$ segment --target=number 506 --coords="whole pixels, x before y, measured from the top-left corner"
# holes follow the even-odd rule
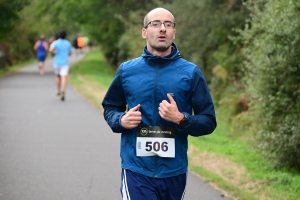
[[[157,141],[153,143],[151,141],[147,141],[145,146],[146,146],[145,150],[150,152],[153,148],[153,151],[157,151],[156,152],[161,150],[165,152],[168,151],[168,145],[167,147],[168,143],[167,142],[163,142],[160,144],[161,143]]]

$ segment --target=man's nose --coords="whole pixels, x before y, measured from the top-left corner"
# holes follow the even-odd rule
[[[166,30],[164,23],[161,23],[160,29],[162,30]]]

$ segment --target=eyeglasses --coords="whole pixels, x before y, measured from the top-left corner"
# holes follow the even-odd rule
[[[154,28],[158,28],[161,27],[161,24],[164,24],[164,27],[167,29],[173,29],[175,27],[175,23],[168,21],[164,22],[156,21],[151,21],[143,28],[148,28],[149,25]]]

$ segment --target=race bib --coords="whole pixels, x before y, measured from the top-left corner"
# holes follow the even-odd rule
[[[156,155],[162,157],[167,157],[174,158],[175,156],[175,132],[174,128],[170,127],[152,126],[147,126],[143,127],[138,127],[136,150],[137,156],[154,156]]]

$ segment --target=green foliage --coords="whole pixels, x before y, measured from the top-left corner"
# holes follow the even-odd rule
[[[32,32],[40,34],[43,33],[49,38],[56,35],[60,30],[65,30],[67,33],[67,39],[71,40],[76,37],[80,31],[79,20],[79,14],[84,14],[78,11],[80,11],[83,0],[77,0],[79,1],[71,0],[64,0],[66,1],[58,0],[47,0],[43,1],[37,0],[32,0],[30,6],[25,11],[32,13],[29,17],[24,18],[31,21],[33,25],[32,28]]]
[[[0,0],[0,25],[0,41],[2,41],[6,39],[9,35],[12,30],[19,20],[20,19],[18,13],[20,11],[24,8],[23,7],[29,3],[29,0]]]
[[[299,83],[300,77],[300,62],[299,58],[300,52],[300,36],[299,32],[300,28],[300,6],[299,2],[292,0],[277,0],[271,1],[261,0],[256,3],[248,4],[249,8],[253,14],[247,30],[240,32],[247,45],[243,51],[248,61],[245,63],[247,88],[252,97],[251,105],[255,111],[261,123],[258,138],[260,142],[260,146],[264,151],[268,157],[272,159],[278,166],[285,166],[293,168],[300,171],[300,125],[299,121],[300,115],[300,87]]]
[[[108,10],[102,10],[102,14],[98,12],[99,18],[94,19],[95,21],[85,26],[86,29],[90,34],[103,48],[103,52],[108,61],[113,65],[117,65],[118,59],[117,61],[118,54],[119,48],[118,50],[117,44],[124,30],[124,26],[122,22],[115,16],[109,20],[105,20],[106,16],[108,16],[112,14],[113,13],[108,12]]]
[[[237,35],[233,30],[233,28],[243,28],[246,14],[242,1],[210,0],[204,0],[200,1],[188,0],[185,1],[175,0],[173,4],[169,6],[176,18],[176,28],[177,30],[175,43],[177,41],[182,56],[187,59],[199,65],[205,74],[206,78],[210,81],[212,74],[212,69],[218,65],[222,66],[228,73],[228,78],[240,76],[240,61],[238,48],[239,46],[234,44],[229,38],[229,36]]]
[[[262,155],[257,150],[252,144],[256,142],[254,139],[252,133],[247,132],[248,128],[239,130],[238,132],[235,132],[229,122],[232,116],[232,107],[227,106],[231,104],[222,104],[216,109],[216,113],[218,125],[215,131],[210,135],[202,137],[189,137],[189,145],[195,145],[202,153],[204,152],[213,153],[223,158],[226,158],[239,164],[246,170],[245,174],[236,173],[243,177],[234,188],[228,190],[235,193],[235,197],[239,199],[261,199],[284,200],[300,199],[300,174],[291,170],[283,169],[280,170],[274,169],[272,164]],[[202,170],[200,174],[205,175],[205,177],[209,179],[213,178],[215,183],[216,182],[224,188],[230,186],[231,181],[228,181],[227,184],[223,185],[222,180],[218,180],[215,174],[210,174],[215,170],[211,169],[210,173]],[[238,176],[231,179],[239,180]],[[231,93],[230,89],[226,94]],[[226,173],[226,177],[230,175]],[[259,196],[264,196],[261,198],[257,197]],[[239,188],[242,190],[238,192]]]
[[[135,43],[136,37],[136,33],[140,34],[142,26],[143,19],[146,13],[151,6],[157,5],[162,2],[171,2],[166,0],[159,1],[153,0],[136,0],[114,1],[104,0],[100,1],[92,0],[87,4],[85,9],[90,15],[83,20],[85,30],[100,44],[102,48],[106,58],[112,65],[116,67],[123,61],[133,56],[137,50],[132,48],[137,46],[134,44],[140,44],[139,42]],[[139,20],[140,23],[136,26],[132,26],[131,21],[135,25],[136,20]],[[133,20],[132,16],[139,17],[139,18]],[[140,16],[140,12],[144,12],[144,14]],[[142,52],[142,48],[138,51]],[[139,30],[138,33],[134,31]],[[133,50],[133,53],[130,51]],[[137,45],[138,47],[141,45]]]
[[[94,49],[89,52],[81,61],[75,64],[70,68],[71,82],[75,84],[76,84],[78,76],[84,76],[88,78],[89,80],[93,80],[97,82],[102,86],[108,88],[115,74],[115,72],[107,62],[102,52],[98,49]]]
[[[176,37],[175,42],[178,46],[181,54],[184,58],[197,64],[202,70],[209,85],[210,90],[217,106],[219,102],[224,102],[226,88],[232,86],[236,87],[232,94],[231,98],[238,97],[240,93],[244,92],[243,86],[240,81],[243,76],[242,65],[244,59],[241,53],[241,42],[232,41],[231,37],[236,36],[235,28],[243,28],[245,19],[248,13],[241,0],[234,1],[220,0],[204,0],[200,1],[188,0],[184,1],[176,0],[171,4],[166,7],[175,15],[176,21]],[[231,103],[235,103],[239,99],[232,99]],[[220,71],[223,74],[220,76]],[[236,103],[234,106],[238,106]]]
[[[142,38],[142,34],[143,20],[145,16],[145,11],[140,10],[142,11],[137,11],[129,13],[129,17],[127,20],[123,20],[123,23],[126,24],[126,32],[123,34],[118,42],[118,46],[120,50],[118,57],[119,63],[119,64],[125,60],[134,58],[139,56],[143,53],[143,49],[146,44],[146,41]]]
[[[75,34],[79,31],[78,25],[69,18],[65,17],[61,14],[60,15],[56,12],[61,11],[65,14],[69,14],[68,5],[73,1],[68,2],[56,1],[49,0],[45,1],[35,0],[31,0],[29,4],[24,7],[23,9],[17,13],[21,20],[14,26],[14,30],[10,33],[9,37],[4,40],[9,43],[10,49],[10,54],[14,63],[26,60],[35,57],[35,53],[33,49],[34,44],[40,37],[40,35],[44,34],[46,39],[48,39],[56,34],[59,30],[64,29],[67,31],[67,39],[73,38]],[[64,2],[65,10],[62,9],[63,5]],[[49,14],[51,11],[51,15]]]

